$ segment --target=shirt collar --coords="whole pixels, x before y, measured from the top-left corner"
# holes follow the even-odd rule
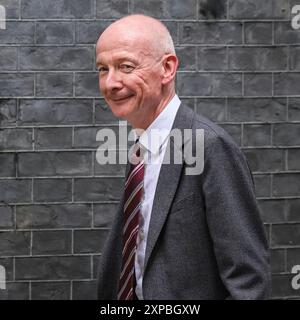
[[[150,152],[154,154],[158,153],[168,137],[172,128],[174,120],[181,102],[176,93],[174,96],[163,110],[158,116],[143,133],[139,136],[138,130],[134,130],[134,134],[135,138],[139,138],[139,144],[144,148]]]

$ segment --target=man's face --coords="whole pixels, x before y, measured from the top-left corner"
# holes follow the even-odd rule
[[[99,83],[100,89],[105,99],[115,116],[123,118],[131,122],[153,112],[160,101],[162,93],[161,72],[162,72],[161,57],[155,57],[155,52],[151,49],[151,45],[144,40],[134,36],[123,37],[121,33],[111,32],[101,37],[96,49],[97,61],[97,65],[99,72]]]

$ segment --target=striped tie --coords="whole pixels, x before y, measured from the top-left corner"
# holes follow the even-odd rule
[[[132,164],[128,173],[125,185],[124,206],[123,210],[124,214],[123,241],[122,262],[122,266],[119,284],[118,300],[132,300],[135,296],[135,274],[134,270],[136,247],[139,224],[139,219],[141,202],[143,190],[144,166],[144,162],[140,160],[140,148],[136,152],[135,164]]]

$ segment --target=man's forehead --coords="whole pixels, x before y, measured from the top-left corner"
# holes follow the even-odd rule
[[[129,59],[133,61],[137,61],[140,60],[139,57],[142,53],[142,52],[132,50],[126,50],[122,48],[117,49],[102,51],[101,50],[97,52],[97,62],[102,61],[110,60],[111,59],[115,61],[127,59]]]
[[[124,40],[118,41],[118,39],[113,39],[109,42],[110,41],[101,42],[101,38],[97,46],[97,56],[102,57],[110,56],[116,59],[130,57],[134,59],[143,58],[147,56],[153,56],[153,46],[149,43],[143,40],[140,41],[136,40],[132,41],[128,41]]]

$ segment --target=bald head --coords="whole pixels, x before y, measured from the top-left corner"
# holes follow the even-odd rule
[[[103,32],[98,41],[99,44],[105,39],[112,39],[111,37],[116,35],[116,33],[125,38],[129,38],[134,41],[135,40],[143,43],[148,47],[149,51],[155,55],[160,57],[166,54],[175,54],[175,50],[174,46],[173,41],[169,32],[165,25],[158,20],[154,18],[140,14],[134,14],[122,18],[113,23]]]
[[[159,21],[153,18],[142,15],[131,15],[118,20],[110,25],[101,35],[97,43],[96,50],[96,61],[99,72],[99,87],[107,103],[115,115],[127,120],[136,128],[146,128],[158,115],[168,103],[175,93],[175,77],[178,65],[178,60],[176,56],[172,39],[166,27]]]

